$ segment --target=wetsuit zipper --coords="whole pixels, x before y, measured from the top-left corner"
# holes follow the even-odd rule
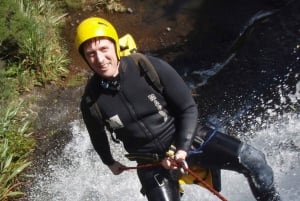
[[[127,109],[132,119],[137,123],[140,128],[141,132],[143,132],[148,139],[152,140],[154,137],[153,135],[141,120],[139,120],[138,116],[135,111],[132,105],[128,100],[125,94],[120,90],[118,94],[120,98],[120,99],[123,103]]]

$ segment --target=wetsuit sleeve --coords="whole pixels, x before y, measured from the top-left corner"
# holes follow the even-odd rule
[[[90,98],[85,94],[82,98],[81,102],[80,107],[82,114],[83,119],[91,139],[92,144],[95,150],[99,155],[103,163],[107,165],[112,165],[115,161],[112,156],[111,152],[107,135],[104,128],[104,125],[100,116],[98,114],[98,118],[94,117],[95,116],[91,114],[90,105],[86,102],[88,101],[85,100]]]
[[[179,149],[183,150],[188,151],[196,129],[197,123],[198,113],[197,106],[193,97],[191,91],[183,80],[173,67],[167,63],[159,59],[148,57],[153,64],[160,78],[160,82],[162,83],[163,87],[163,94],[167,102],[171,109],[172,114],[175,116],[175,124],[176,128],[175,141],[175,146]]]

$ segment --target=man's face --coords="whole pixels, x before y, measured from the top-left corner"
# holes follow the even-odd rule
[[[88,41],[83,44],[83,50],[84,56],[86,59],[89,65],[92,69],[93,70],[103,78],[108,79],[113,78],[117,76],[119,72],[118,67],[119,69],[119,61],[118,61],[115,49],[114,43],[110,40],[106,38],[95,38]]]

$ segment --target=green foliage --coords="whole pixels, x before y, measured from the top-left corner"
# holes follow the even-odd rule
[[[83,5],[84,1],[85,0],[64,0],[64,2],[68,8],[73,9],[78,9]]]
[[[16,177],[27,167],[30,165],[30,162],[22,161],[21,162],[16,159],[13,154],[9,149],[9,144],[7,139],[2,139],[0,138],[0,169],[1,174],[0,179],[0,200],[6,200],[10,198],[22,195],[23,193],[17,190],[16,190],[19,185],[19,183],[15,181]]]
[[[2,16],[0,22],[0,27],[5,33],[0,36],[0,57],[6,60],[8,65],[5,69],[8,71],[7,76],[22,77],[22,83],[25,83],[39,85],[44,85],[51,81],[56,81],[68,73],[67,66],[69,63],[67,56],[66,48],[62,44],[62,39],[59,34],[59,25],[64,22],[63,19],[66,14],[58,14],[54,2],[44,0],[32,1],[27,0],[11,1],[1,2],[3,5],[0,10],[0,16]],[[31,81],[25,81],[26,77]],[[30,86],[24,86],[24,88],[30,88]],[[34,78],[34,82],[32,82],[32,76]]]
[[[0,6],[0,17],[1,15],[0,22],[0,57],[4,57],[6,59],[13,60],[18,59],[18,55],[19,43],[28,35],[26,31],[30,30],[33,25],[29,18],[25,17],[21,11],[20,13],[20,4],[16,1],[10,0],[5,1],[1,1]]]
[[[27,101],[22,101],[20,97],[24,91],[30,91],[34,85],[44,85],[50,82],[59,80],[68,72],[67,68],[69,61],[67,58],[67,51],[60,36],[60,27],[66,14],[57,13],[60,10],[55,7],[55,1],[39,0],[1,0],[0,3],[0,104],[0,200],[7,200],[23,194],[18,190],[22,183],[17,179],[23,176],[22,171],[29,166],[28,157],[32,151],[35,143],[32,133],[33,124],[35,117],[31,111]]]
[[[1,106],[0,115],[0,140],[4,139],[8,139],[10,143],[10,149],[16,157],[21,158],[26,157],[31,150],[34,142],[31,136],[31,123],[35,119],[35,115],[31,112],[26,110],[28,107],[23,100],[19,100],[19,102],[14,101],[10,103],[6,103],[3,108]]]
[[[15,79],[7,78],[6,72],[5,70],[0,68],[0,92],[1,94],[0,99],[0,103],[1,107],[5,105],[7,102],[11,102],[14,98],[18,96],[17,87],[17,83]]]
[[[67,55],[67,50],[64,45],[61,37],[59,28],[64,22],[65,15],[57,5],[58,4],[64,8],[70,8],[75,9],[93,1],[95,5],[105,7],[109,10],[117,11],[120,1],[102,0],[57,0],[1,0],[0,3],[0,106],[0,200],[7,200],[22,195],[22,192],[18,191],[21,184],[18,179],[25,174],[21,173],[29,166],[28,157],[32,151],[35,143],[32,132],[35,115],[31,112],[30,107],[26,101],[22,101],[20,98],[24,91],[30,91],[34,85],[43,86],[50,82],[59,80],[68,73],[67,67],[69,63]],[[72,78],[68,84],[73,86],[84,80],[80,75]]]
[[[33,116],[26,111],[26,104],[22,101],[17,102],[13,101],[13,102],[2,104],[0,110],[0,200],[6,200],[13,197],[21,196],[23,193],[18,190],[22,183],[18,181],[18,177],[25,175],[21,174],[23,170],[31,164],[27,160],[28,154],[30,154],[33,148],[34,144],[34,140],[31,134],[31,124]]]
[[[23,194],[17,189],[21,184],[17,179],[24,169],[30,165],[30,163],[26,161],[26,158],[30,152],[33,146],[34,142],[31,137],[29,115],[24,112],[25,107],[23,102],[19,102],[17,105],[13,102],[5,107],[1,108],[0,119],[0,176],[0,200],[5,200],[10,197],[15,197]]]

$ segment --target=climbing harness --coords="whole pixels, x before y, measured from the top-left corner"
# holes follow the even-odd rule
[[[170,156],[172,157],[176,151],[176,147],[172,145],[166,154],[144,153],[134,153],[126,154],[125,156],[131,161],[141,161],[138,163],[144,163],[142,164],[151,163],[155,163],[159,162],[165,158],[166,156]],[[216,190],[220,190],[220,186],[215,170],[197,165],[192,165],[188,168],[196,175],[203,180],[207,184],[210,186],[214,187]],[[203,185],[203,182],[201,182],[192,175],[190,174],[184,174],[185,170],[181,168],[179,169],[182,173],[178,180],[178,181],[180,185],[180,192],[184,194],[184,190],[182,187],[183,185],[196,184],[205,188],[206,188],[207,185]],[[209,123],[211,130],[211,134],[209,134],[207,139],[203,142],[202,142],[196,145],[194,149],[189,151],[188,154],[189,156],[193,155],[200,154],[204,151],[203,150],[209,141],[216,135],[217,131],[218,131],[217,126],[215,126],[211,123]],[[141,168],[140,166],[137,168]]]
[[[213,131],[205,141],[197,148],[193,150],[191,150],[187,153],[190,155],[194,154],[198,154],[202,153],[204,148],[210,141],[215,135],[216,134],[218,130],[217,126],[216,126],[211,123],[208,123],[213,127]]]

